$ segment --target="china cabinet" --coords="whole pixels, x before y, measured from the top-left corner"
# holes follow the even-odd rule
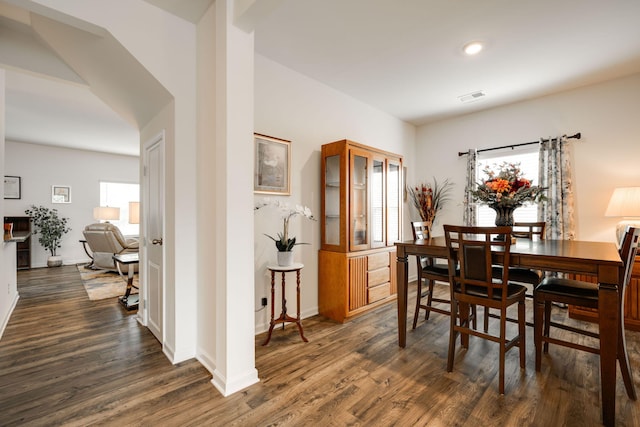
[[[394,243],[402,237],[402,156],[351,141],[342,140],[322,145],[321,186],[321,249],[319,253],[319,310],[322,315],[341,322],[396,298],[395,252]]]

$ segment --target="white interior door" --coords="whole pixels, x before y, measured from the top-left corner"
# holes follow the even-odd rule
[[[148,328],[160,342],[164,343],[163,334],[164,287],[163,273],[164,249],[163,243],[164,229],[164,151],[165,147],[164,132],[147,143],[144,150],[144,181],[145,189],[144,212],[146,259],[145,263],[146,289],[146,302],[145,306]]]

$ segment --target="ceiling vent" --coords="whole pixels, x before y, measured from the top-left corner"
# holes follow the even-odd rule
[[[468,103],[476,101],[481,99],[487,95],[484,92],[480,90],[481,91],[476,91],[465,95],[459,96],[460,101],[464,103]]]

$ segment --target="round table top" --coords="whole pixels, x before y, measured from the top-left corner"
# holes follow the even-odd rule
[[[294,263],[288,266],[272,265],[267,265],[267,268],[272,271],[284,272],[300,270],[304,267],[304,264],[300,263]]]

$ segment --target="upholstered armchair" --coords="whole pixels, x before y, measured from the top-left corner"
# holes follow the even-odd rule
[[[91,255],[93,259],[92,268],[117,271],[117,267],[112,257],[115,254],[138,252],[139,248],[139,243],[137,239],[126,239],[122,234],[118,227],[110,223],[94,223],[86,226],[83,232],[86,243],[91,251]],[[122,272],[127,271],[126,266]],[[137,270],[137,263],[135,267]]]

